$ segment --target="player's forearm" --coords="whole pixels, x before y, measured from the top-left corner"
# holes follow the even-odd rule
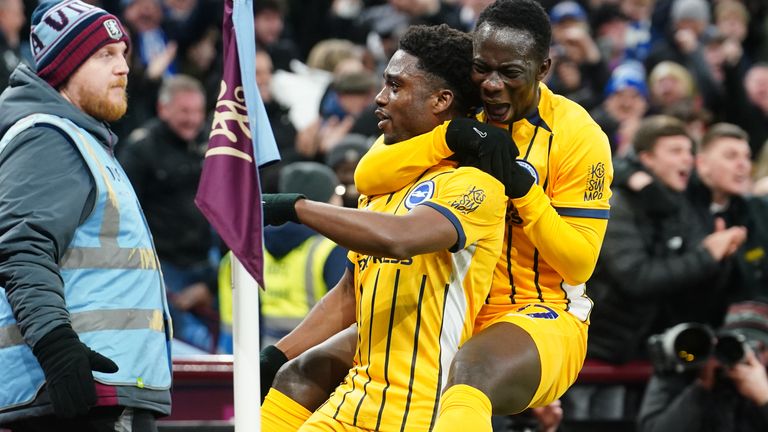
[[[409,216],[388,214],[363,210],[344,208],[308,200],[298,200],[294,206],[300,221],[341,246],[359,253],[374,256],[401,259],[406,259],[416,255],[449,248],[455,244],[457,237],[455,229],[445,220],[441,226],[431,225],[422,218],[421,222]],[[426,209],[418,208],[411,212],[422,212]],[[429,230],[429,225],[435,229]],[[443,215],[436,216],[442,219]]]
[[[294,358],[339,332],[347,328],[355,322],[355,297],[352,287],[351,274],[347,271],[338,285],[329,291],[310,311],[297,327],[275,344],[278,349],[284,353],[289,360]]]
[[[582,223],[575,223],[576,218],[571,218],[567,220],[558,214],[542,191],[538,186],[534,186],[529,194],[522,198],[513,200],[523,221],[523,228],[527,236],[538,250],[544,260],[554,268],[563,278],[565,282],[571,285],[578,285],[587,281],[594,270],[607,225],[607,220],[590,219],[584,218]]]
[[[386,145],[381,141],[377,141],[358,163],[355,172],[355,183],[357,188],[361,193],[369,196],[389,193],[402,188],[429,168],[453,154],[445,142],[445,130],[448,124],[447,122],[429,132],[392,145]],[[397,151],[406,148],[408,151]],[[385,177],[380,174],[386,172]]]

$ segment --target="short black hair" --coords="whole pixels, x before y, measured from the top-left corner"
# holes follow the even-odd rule
[[[418,68],[444,81],[446,87],[453,91],[455,111],[461,114],[468,114],[480,105],[479,91],[471,81],[472,61],[472,39],[468,34],[452,28],[445,24],[430,26],[421,25],[411,26],[399,41],[399,48],[418,59]]]
[[[696,144],[694,140],[687,130],[683,121],[677,118],[666,115],[655,115],[644,118],[641,122],[632,142],[635,153],[638,154],[645,152],[653,152],[659,138],[673,136],[684,136],[688,138],[692,144]]]
[[[498,28],[506,28],[528,32],[533,37],[535,54],[539,57],[538,61],[542,61],[548,58],[551,41],[551,26],[548,14],[536,0],[496,0],[493,4],[489,5],[478,17],[476,29],[485,23]]]
[[[722,138],[732,138],[749,142],[749,134],[742,128],[735,124],[721,122],[713,125],[709,128],[702,138],[700,145],[700,150],[706,150],[711,146],[713,142]]]
[[[282,16],[285,16],[287,12],[287,6],[284,0],[255,0],[253,3],[253,7],[254,15],[258,15],[260,13],[264,11],[271,11],[276,12]]]

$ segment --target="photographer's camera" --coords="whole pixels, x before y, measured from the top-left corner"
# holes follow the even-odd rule
[[[713,355],[723,365],[731,367],[742,361],[748,349],[748,342],[744,335],[730,330],[723,330],[716,333],[707,325],[696,323],[682,323],[669,328],[661,334],[651,335],[648,340],[648,350],[650,358],[655,370],[660,373],[681,373],[696,370],[701,366]]]

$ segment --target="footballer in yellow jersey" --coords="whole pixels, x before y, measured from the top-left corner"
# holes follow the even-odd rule
[[[495,413],[515,412],[530,406],[541,406],[555,400],[575,381],[586,354],[587,328],[592,302],[587,296],[585,284],[593,272],[603,239],[609,214],[610,183],[613,175],[609,142],[601,129],[579,105],[550,91],[541,81],[551,64],[546,54],[548,29],[546,13],[531,0],[498,0],[481,14],[475,35],[473,79],[480,88],[485,110],[478,119],[508,128],[519,151],[517,164],[533,177],[533,186],[509,200],[503,251],[495,271],[492,291],[476,322],[476,335],[461,350],[457,358],[455,383],[466,382],[488,396]],[[446,124],[432,132],[411,139],[408,146],[375,146],[359,163],[355,177],[360,193],[375,194],[396,188],[442,158],[453,154],[445,140]],[[530,363],[529,374],[517,369],[499,370],[495,378],[461,373],[464,355],[478,359],[471,351],[487,351],[489,362],[502,362],[496,357],[521,358],[524,345],[536,352],[539,361]],[[517,348],[504,352],[500,347],[505,336],[515,341]],[[381,175],[381,167],[401,160],[397,171],[390,170]],[[524,383],[517,375],[529,377],[538,373],[537,382]],[[494,326],[498,323],[509,323],[513,326]],[[414,149],[405,154],[403,148]]]
[[[520,152],[517,162],[533,176],[535,185],[526,196],[508,201],[507,230],[502,258],[497,265],[493,289],[487,301],[488,305],[510,305],[543,302],[558,304],[583,321],[587,321],[592,304],[585,295],[583,284],[590,276],[596,260],[609,212],[610,182],[612,178],[612,167],[607,139],[600,128],[578,104],[554,93],[540,82],[540,99],[537,111],[511,125],[511,135]],[[447,122],[431,132],[412,138],[408,146],[386,146],[377,141],[356,167],[356,182],[361,193],[382,193],[423,172],[425,168],[453,155],[445,140]],[[558,228],[555,218],[576,226],[579,236],[587,235],[589,241],[585,243],[579,238],[568,238],[573,231]],[[382,170],[405,158],[408,163],[397,165],[397,169]],[[485,114],[481,112],[477,119],[486,121]],[[578,255],[572,248],[581,245]]]
[[[540,99],[537,112],[512,124],[512,136],[521,153],[517,162],[534,176],[534,187],[523,197],[510,200],[508,204],[503,249],[495,269],[492,289],[477,319],[476,331],[480,331],[513,312],[528,330],[542,335],[536,342],[540,351],[550,353],[557,358],[567,358],[572,353],[576,353],[573,363],[550,369],[542,367],[543,379],[559,383],[547,392],[547,386],[539,386],[540,393],[532,398],[530,406],[545,405],[560,396],[575,379],[585,355],[587,325],[592,303],[586,294],[585,282],[592,273],[601,246],[609,212],[610,182],[612,178],[612,167],[607,139],[597,125],[579,105],[551,92],[544,84],[540,84]],[[358,165],[355,178],[361,193],[388,189],[387,181],[401,182],[416,175],[439,157],[448,157],[452,155],[445,142],[446,123],[432,132],[414,138],[407,156],[398,154],[403,147],[374,145]],[[580,323],[566,322],[565,327],[582,335],[570,343],[552,339],[538,328],[557,323],[554,318],[564,312],[576,318]],[[393,176],[391,170],[382,176],[382,167],[406,156],[409,162]],[[542,355],[542,363],[551,362],[551,357]],[[486,120],[482,112],[478,119]]]
[[[362,197],[360,209],[339,208],[288,194],[263,194],[264,219],[268,223],[301,222],[350,250],[349,267],[340,281],[312,310],[299,327],[284,340],[308,325],[311,329],[332,327],[336,332],[356,322],[354,360],[343,381],[321,408],[311,414],[295,393],[288,394],[295,386],[271,388],[262,407],[262,427],[271,432],[298,431],[430,431],[435,424],[441,395],[449,379],[448,369],[461,344],[473,335],[475,318],[489,294],[495,265],[501,250],[507,201],[503,183],[474,167],[456,168],[454,163],[441,161],[387,194]],[[400,39],[400,47],[384,70],[385,86],[376,97],[377,113],[384,143],[396,143],[428,131],[450,119],[466,115],[478,95],[468,78],[472,44],[468,35],[443,25],[438,27],[414,26]],[[513,145],[507,132],[467,119],[467,129],[478,123],[484,130],[484,139],[501,141],[506,147]],[[327,298],[342,298],[341,308],[326,309]],[[354,312],[354,320],[346,321],[344,317],[350,307]]]
[[[505,201],[503,187],[497,180],[474,168],[454,168],[449,165],[442,165],[429,170],[410,185],[394,193],[362,200],[365,210],[404,215],[416,206],[427,205],[451,220],[460,236],[456,248],[411,257],[403,260],[385,258],[350,252],[349,259],[353,263],[359,339],[354,364],[346,378],[319,412],[344,423],[365,429],[385,431],[429,431],[436,418],[439,398],[447,378],[448,367],[460,344],[472,334],[474,320],[488,294],[494,266],[501,248]]]
[[[496,0],[480,14],[474,34],[471,78],[483,101],[483,122],[506,128],[508,137],[515,141],[502,147],[489,148],[500,139],[477,144],[477,136],[454,134],[456,120],[431,132],[402,139],[396,145],[375,145],[359,164],[355,176],[357,188],[367,196],[385,195],[403,188],[428,169],[455,152],[459,157],[475,154],[479,165],[502,181],[508,198],[504,244],[496,265],[492,289],[477,318],[473,335],[461,345],[450,365],[448,381],[441,396],[433,432],[460,431],[491,431],[490,414],[510,414],[555,401],[576,379],[586,356],[587,332],[591,302],[586,294],[586,283],[594,269],[607,225],[611,182],[613,174],[608,138],[580,106],[551,92],[542,82],[551,67],[549,52],[551,29],[546,10],[535,0]],[[291,359],[313,345],[301,342],[310,338],[315,344],[326,330],[318,327],[291,335],[275,347]],[[279,379],[281,387],[307,376],[310,368],[295,367],[302,362],[289,362],[290,379]],[[296,358],[323,359],[336,348],[325,343]],[[333,296],[329,304],[346,310],[345,296]],[[484,138],[488,126],[477,121],[476,134]],[[308,400],[305,409],[317,407]]]

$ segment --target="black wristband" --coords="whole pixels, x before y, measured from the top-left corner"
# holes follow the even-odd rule
[[[279,349],[273,345],[270,345],[261,350],[260,355],[260,364],[261,398],[262,402],[271,387],[275,377],[280,368],[288,361],[287,356]]]

